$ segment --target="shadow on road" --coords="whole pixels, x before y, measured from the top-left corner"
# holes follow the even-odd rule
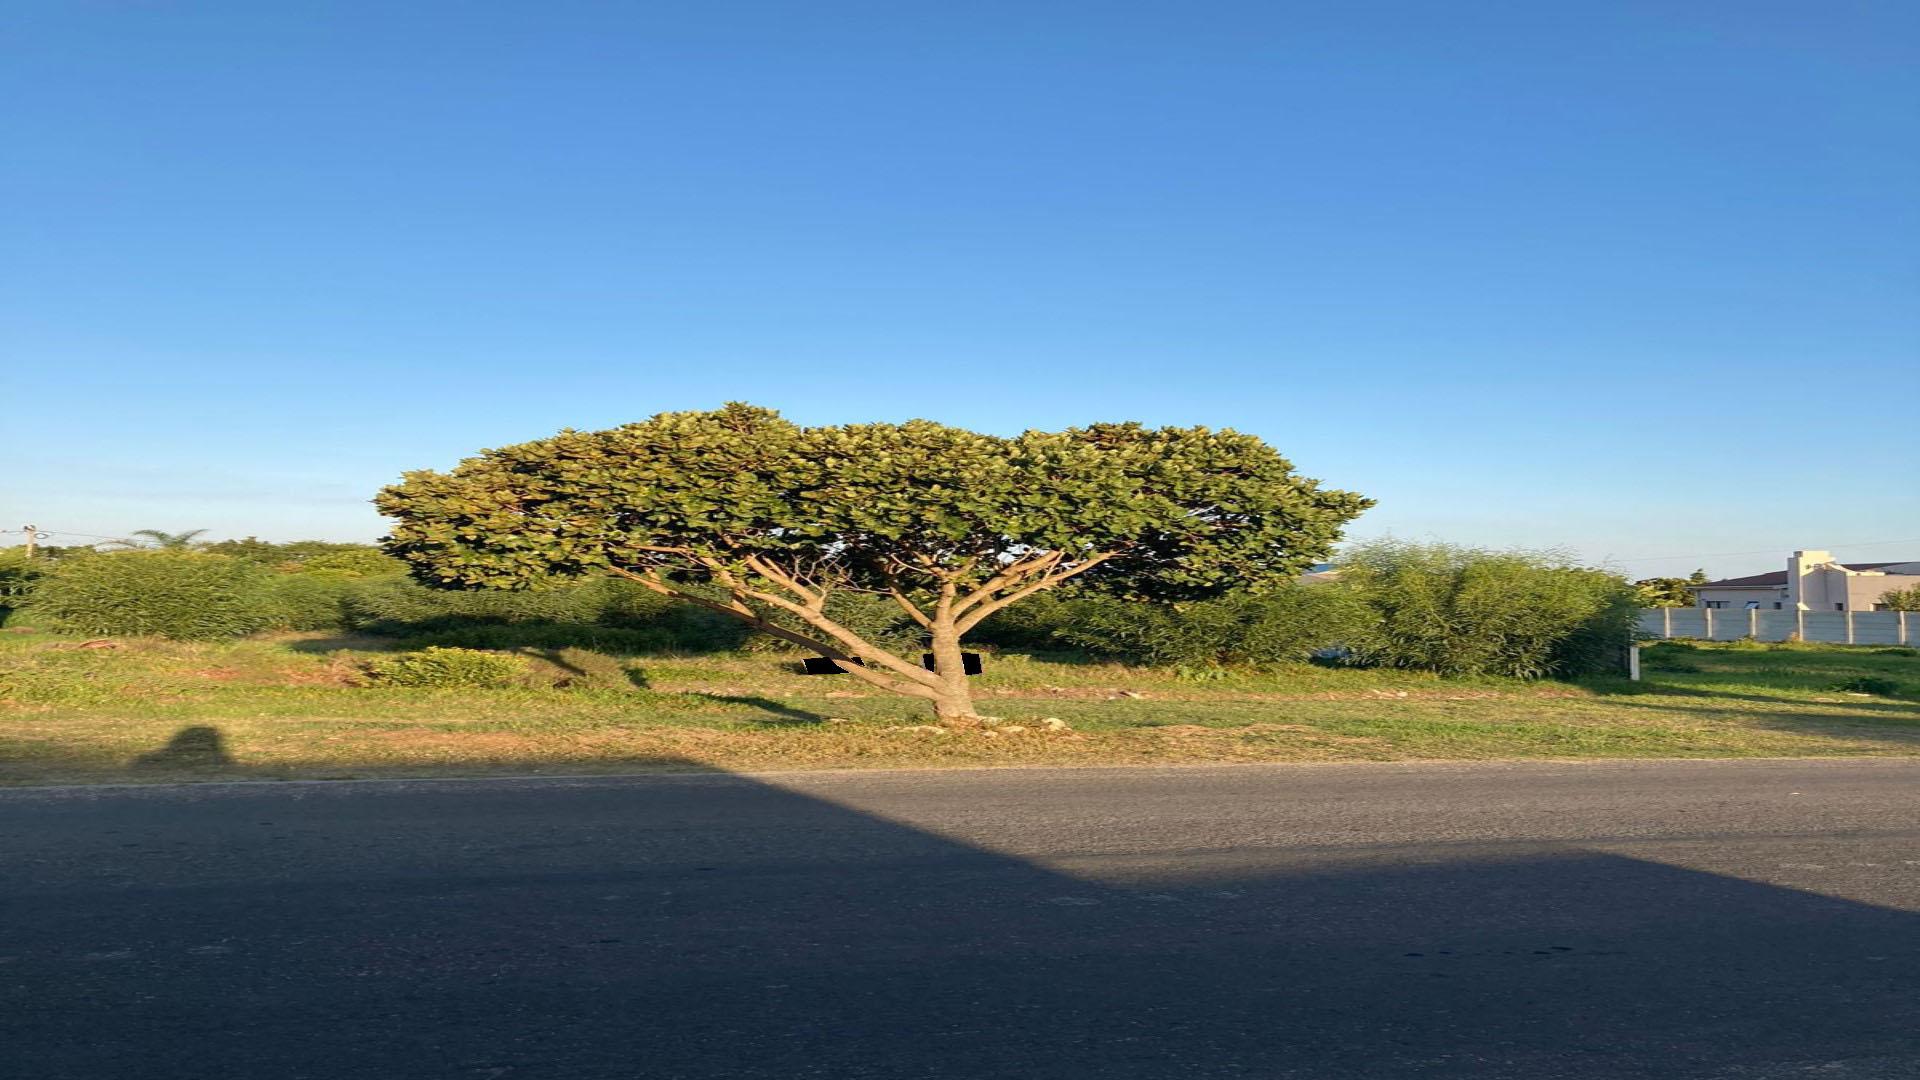
[[[0,1011],[14,1020],[0,1053],[0,1073],[50,1080],[87,1077],[882,1078],[1649,1078],[1765,1077],[1747,1066],[1911,1053],[1920,920],[1911,914],[1593,851],[1497,848],[1348,849],[1343,855],[1270,847],[1157,862],[1146,884],[1118,885],[1119,873],[1072,876],[751,779],[722,775],[614,781],[304,785],[133,790],[84,800],[0,800],[6,878]]]

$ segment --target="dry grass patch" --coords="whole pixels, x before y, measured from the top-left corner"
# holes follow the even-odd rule
[[[1450,681],[1412,673],[1288,667],[1193,682],[1135,668],[1006,656],[991,659],[985,688],[1003,724],[991,733],[930,729],[919,704],[796,674],[778,657],[556,658],[570,685],[532,685],[496,690],[426,690],[364,686],[358,674],[366,653],[312,635],[218,645],[123,641],[120,648],[78,649],[54,638],[0,636],[0,783],[841,768],[1353,760],[1887,754],[1920,753],[1920,699],[1833,691],[1831,685],[1866,674],[1920,685],[1920,659],[1839,649],[1781,651],[1695,649],[1685,653],[1692,673],[1652,673],[1647,683],[1525,684],[1499,680]],[[1070,731],[1045,731],[1046,717],[1064,719]]]

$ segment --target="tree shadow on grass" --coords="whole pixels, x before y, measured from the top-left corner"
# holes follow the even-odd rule
[[[682,694],[685,698],[698,699],[730,705],[750,707],[770,716],[792,723],[819,724],[826,720],[825,715],[789,705],[781,701],[761,696],[689,691]]]
[[[236,764],[226,751],[223,736],[217,727],[197,725],[181,729],[163,747],[134,758],[126,767],[135,773],[187,771],[227,772],[236,768]]]
[[[1646,681],[1638,682],[1608,679],[1579,684],[1595,694],[1604,697],[1655,697],[1750,703],[1773,706],[1818,707],[1822,705],[1843,704],[1849,709],[1890,713],[1890,719],[1911,718],[1920,721],[1920,701],[1869,695],[1855,695],[1839,690],[1811,690],[1795,687],[1799,692],[1846,696],[1849,700],[1821,702],[1806,697],[1757,693]],[[1670,706],[1679,710],[1683,706]]]
[[[981,791],[936,783],[932,803],[825,787],[833,799],[725,774],[644,780],[214,788],[183,798],[142,790],[84,800],[0,802],[21,827],[0,834],[0,862],[35,869],[0,882],[13,934],[0,1001],[13,1022],[0,1056],[10,1074],[56,1080],[225,1076],[767,1080],[816,1075],[869,1080],[1187,1080],[1685,1080],[1910,1075],[1920,920],[1914,914],[1613,853],[1537,843],[1360,847],[1276,842],[1259,828],[1206,832],[1207,855],[1150,845],[1131,856],[1087,854],[1144,837],[1093,807],[1062,803],[1048,816],[1090,827],[1081,877],[900,823]],[[990,832],[1003,847],[1031,843],[1034,835]],[[1183,796],[1162,790],[1160,806],[1179,817]]]

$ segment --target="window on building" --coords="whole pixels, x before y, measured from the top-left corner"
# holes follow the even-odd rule
[[[1772,604],[1773,609],[1778,610],[1783,608],[1782,602],[1777,601]]]
[[[1728,602],[1723,600],[1704,600],[1703,606],[1710,609],[1721,609],[1726,607]]]
[[[1846,610],[1846,605],[1842,602],[1835,602],[1835,610],[1842,611]]]
[[[1889,610],[1888,605],[1881,603],[1874,603],[1872,610],[1877,611],[1884,611]]]

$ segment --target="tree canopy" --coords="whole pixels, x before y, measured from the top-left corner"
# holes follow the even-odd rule
[[[558,579],[609,572],[737,617],[825,656],[860,661],[845,670],[880,687],[932,700],[941,716],[960,720],[973,714],[960,665],[959,640],[983,619],[1026,596],[1067,583],[1141,599],[1197,599],[1285,580],[1325,557],[1343,529],[1371,500],[1300,477],[1279,453],[1251,434],[1199,427],[1150,429],[1130,422],[1001,437],[924,421],[802,428],[766,409],[735,403],[713,411],[668,413],[603,432],[564,431],[550,438],[482,452],[446,472],[414,471],[376,497],[376,506],[397,522],[385,546],[426,582],[446,587],[530,588]],[[882,648],[827,616],[826,600],[838,590],[888,596],[925,631],[935,657],[934,671]]]
[[[1659,577],[1635,580],[1633,584],[1637,591],[1640,604],[1645,607],[1691,607],[1694,602],[1693,588],[1710,580],[1703,569],[1697,569],[1688,577]]]

